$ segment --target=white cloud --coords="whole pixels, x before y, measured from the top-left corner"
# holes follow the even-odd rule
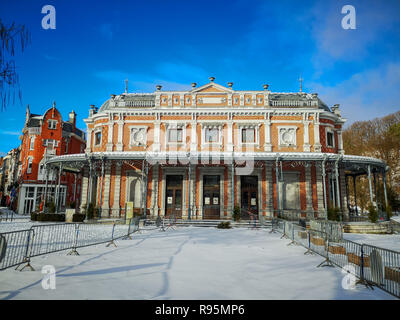
[[[310,83],[308,87],[313,88],[313,92],[318,92],[321,99],[330,106],[337,103],[341,105],[342,116],[348,119],[348,125],[355,121],[362,120],[368,120],[377,117],[381,117],[400,110],[400,92],[398,89],[400,86],[400,64],[390,63],[368,70],[355,74],[349,79],[343,81],[333,86],[324,86],[318,83]]]
[[[2,136],[3,135],[7,135],[20,136],[21,134],[21,132],[17,131],[1,131]]]

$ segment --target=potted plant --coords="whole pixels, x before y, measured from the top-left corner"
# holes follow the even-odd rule
[[[235,206],[233,212],[232,216],[233,216],[234,221],[240,221],[240,218],[241,210],[239,206]]]

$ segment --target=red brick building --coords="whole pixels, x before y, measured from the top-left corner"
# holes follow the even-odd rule
[[[20,165],[18,174],[19,180],[18,214],[28,214],[33,211],[37,210],[46,192],[48,201],[55,201],[55,198],[59,199],[57,205],[61,208],[71,203],[75,202],[79,203],[80,197],[80,193],[81,177],[79,171],[65,170],[59,175],[56,171],[46,170],[45,162],[52,157],[57,156],[84,152],[85,146],[85,133],[76,127],[76,115],[74,111],[70,111],[68,121],[63,121],[61,114],[54,105],[42,115],[39,115],[30,113],[29,104],[27,108],[25,125],[20,138],[21,142]],[[57,188],[58,179],[60,179],[60,189]]]

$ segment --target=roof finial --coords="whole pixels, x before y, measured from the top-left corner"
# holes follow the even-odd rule
[[[56,104],[54,99],[53,103],[52,112],[52,117],[54,117],[55,106]]]
[[[127,93],[128,83],[128,79],[126,79],[124,80],[125,84],[125,93]]]
[[[299,91],[301,94],[302,90],[302,81],[305,80],[301,78],[301,72],[300,74],[300,78],[298,79],[299,81],[300,87],[300,91]]]

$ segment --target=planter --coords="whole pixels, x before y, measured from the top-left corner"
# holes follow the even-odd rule
[[[361,257],[355,254],[351,253],[347,253],[348,261],[350,263],[352,263],[356,265],[361,266]],[[369,256],[364,256],[364,267],[370,267],[370,260]]]
[[[311,243],[312,243],[317,246],[325,246],[325,240],[323,238],[315,237],[311,237]]]
[[[333,254],[337,254],[346,255],[346,249],[344,247],[340,246],[329,246],[329,250],[328,251]]]
[[[65,221],[68,222],[73,222],[73,215],[75,214],[76,210],[74,209],[66,209],[65,214]]]
[[[390,280],[395,282],[400,283],[400,268],[388,267],[385,266],[384,270],[385,278],[386,280]]]
[[[307,239],[307,232],[303,231],[299,231],[298,234],[299,237],[303,239]]]

